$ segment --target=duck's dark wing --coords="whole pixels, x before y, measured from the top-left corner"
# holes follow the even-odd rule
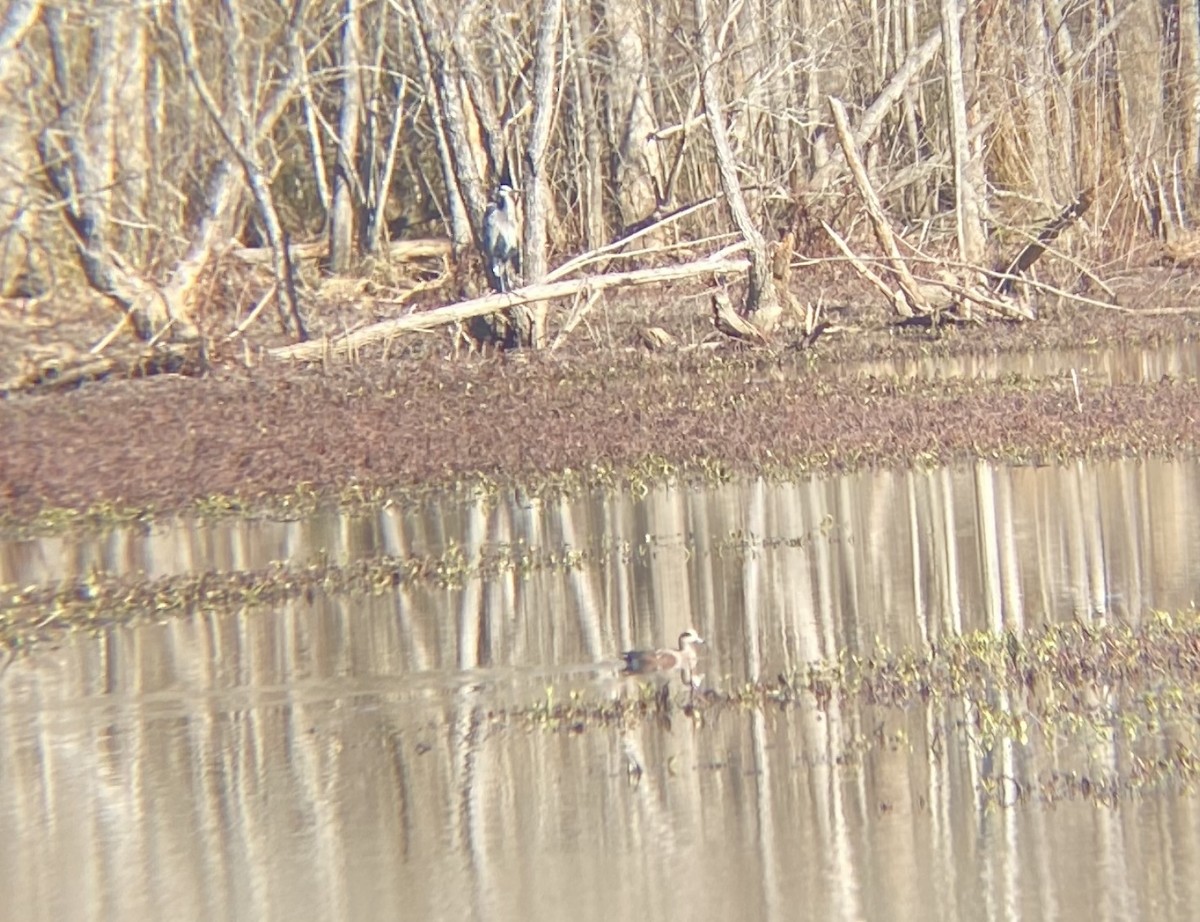
[[[623,671],[628,674],[642,674],[661,671],[676,668],[676,657],[669,651],[647,650],[624,651],[621,656],[624,661]]]

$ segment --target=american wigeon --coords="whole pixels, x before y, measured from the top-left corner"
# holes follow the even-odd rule
[[[693,629],[687,629],[678,637],[679,649],[630,650],[620,654],[624,662],[622,675],[646,675],[678,669],[685,673],[685,680],[690,684],[695,684],[698,678],[695,674],[698,658],[697,646],[706,643]]]

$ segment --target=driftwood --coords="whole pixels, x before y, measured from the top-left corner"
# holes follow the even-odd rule
[[[386,258],[391,261],[406,261],[434,257],[449,258],[452,252],[450,240],[445,238],[426,238],[391,242],[386,248]],[[329,248],[328,239],[314,242],[293,244],[288,248],[292,259],[323,259],[328,256]],[[269,265],[273,259],[271,248],[235,247],[229,250],[229,254],[240,261],[252,265]]]
[[[660,326],[644,326],[638,329],[639,340],[649,351],[659,351],[678,347],[677,339]]]
[[[80,353],[69,345],[61,344],[27,350],[24,357],[22,370],[11,378],[0,381],[0,395],[19,392],[54,391],[69,390],[88,382],[114,377],[134,378],[163,374],[198,375],[204,370],[205,362],[203,350],[197,342],[183,343],[162,343],[136,346],[117,355],[100,355],[93,352]]]
[[[715,291],[711,298],[713,317],[713,323],[716,330],[727,337],[755,345],[765,345],[769,342],[765,332],[748,319],[744,317],[735,310],[729,298],[724,291]]]
[[[596,292],[614,288],[626,288],[672,281],[710,274],[736,275],[748,271],[749,259],[717,255],[702,260],[659,268],[601,275],[546,284],[537,284],[506,293],[489,295],[419,313],[374,324],[334,338],[290,345],[269,350],[269,356],[280,359],[317,360],[331,352],[345,352],[404,333],[425,331],[519,306],[572,296],[585,289]]]

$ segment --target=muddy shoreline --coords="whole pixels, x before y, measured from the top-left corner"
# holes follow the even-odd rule
[[[784,335],[772,349],[751,349],[690,334],[694,348],[652,354],[638,348],[633,324],[619,330],[610,347],[579,341],[554,354],[500,353],[450,358],[445,338],[430,338],[399,350],[313,365],[260,364],[247,368],[219,355],[207,375],[96,382],[66,393],[12,395],[0,401],[0,526],[6,529],[76,523],[81,515],[119,517],[226,508],[239,512],[337,498],[369,498],[388,493],[519,485],[528,489],[618,486],[674,477],[712,479],[744,474],[788,477],[813,472],[918,463],[926,466],[978,458],[1033,465],[1074,458],[1193,454],[1200,448],[1200,385],[1193,379],[1114,384],[1081,374],[1078,393],[1068,374],[931,380],[865,372],[863,361],[898,357],[930,360],[976,355],[1192,342],[1200,329],[1193,314],[1080,311],[1029,324],[966,325],[935,332],[879,324],[852,326],[852,313],[834,314],[835,330],[808,349]]]

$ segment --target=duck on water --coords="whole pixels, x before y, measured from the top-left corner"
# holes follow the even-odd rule
[[[686,684],[694,688],[699,684],[703,677],[695,672],[698,662],[698,647],[706,643],[694,630],[689,628],[679,635],[678,649],[663,649],[631,650],[620,653],[623,664],[621,673],[626,676],[647,676],[679,669]]]

